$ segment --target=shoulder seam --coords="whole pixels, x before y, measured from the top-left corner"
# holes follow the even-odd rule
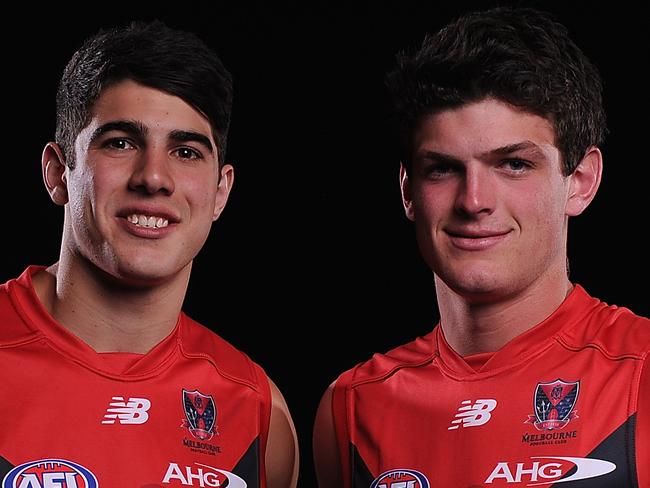
[[[589,348],[596,349],[606,357],[612,360],[632,359],[639,360],[644,360],[648,355],[648,351],[636,352],[627,352],[615,355],[611,353],[600,344],[596,342],[590,342],[583,345],[577,346],[568,343],[565,338],[560,336],[555,339],[562,344],[562,346],[573,351],[578,351]]]
[[[259,391],[258,385],[250,381],[232,375],[224,371],[215,362],[211,355],[203,353],[190,353],[186,352],[182,343],[181,342],[180,347],[181,354],[188,359],[199,359],[209,361],[220,375],[232,381],[249,387],[255,391]],[[250,372],[252,360],[248,356],[244,355]],[[254,372],[252,377],[255,377]]]
[[[396,365],[387,371],[379,375],[364,379],[354,380],[349,383],[349,388],[354,388],[361,385],[374,382],[381,381],[394,374],[399,370],[407,368],[416,368],[431,362],[439,355],[436,351],[417,362],[407,363],[403,363]]]
[[[15,341],[14,342],[0,343],[0,349],[7,349],[15,347],[18,347],[40,341],[44,339],[43,335],[39,333],[35,333],[30,337]]]

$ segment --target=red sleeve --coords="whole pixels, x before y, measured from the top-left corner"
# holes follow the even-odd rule
[[[637,457],[636,462],[637,466],[639,487],[650,487],[650,454],[650,353],[648,353],[641,373],[638,403],[638,408],[636,418],[636,451]]]
[[[260,436],[259,434],[260,450],[259,468],[260,482],[262,487],[266,486],[266,466],[265,462],[266,456],[266,448],[269,434],[272,403],[272,397],[270,385],[267,375],[262,368],[255,363],[252,363],[257,377],[257,382],[260,388],[261,397],[260,408]]]
[[[332,399],[332,416],[334,420],[337,441],[340,458],[341,470],[343,480],[343,484],[342,488],[352,488],[351,472],[350,443],[348,424],[347,392],[352,375],[351,370],[341,375],[336,382],[333,390]]]

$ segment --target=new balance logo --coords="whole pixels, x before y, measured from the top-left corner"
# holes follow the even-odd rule
[[[482,425],[486,423],[490,420],[491,416],[490,412],[494,410],[497,405],[497,401],[493,399],[479,399],[472,404],[472,400],[466,400],[462,401],[454,420],[452,420],[451,425],[448,430],[458,429],[461,425],[464,427],[473,427]]]
[[[118,419],[120,424],[143,424],[148,420],[149,416],[147,412],[151,406],[149,399],[130,397],[126,403],[123,397],[112,397],[112,400],[101,424],[114,424]]]

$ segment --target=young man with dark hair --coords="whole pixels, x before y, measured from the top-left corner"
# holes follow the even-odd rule
[[[67,65],[58,90],[56,141],[47,143],[42,155],[43,180],[53,202],[64,207],[63,231],[59,262],[48,267],[32,266],[0,287],[0,376],[4,391],[0,405],[0,479],[3,487],[64,486],[68,488],[182,486],[209,486],[286,488],[297,486],[298,450],[292,418],[280,392],[257,363],[181,311],[195,257],[205,243],[212,224],[222,212],[233,184],[234,168],[224,160],[232,100],[232,78],[219,59],[195,34],[173,30],[156,21],[98,32],[84,43]]]
[[[628,310],[600,302],[568,278],[566,245],[569,218],[581,214],[593,200],[601,180],[602,156],[599,147],[606,131],[598,71],[568,36],[566,29],[543,12],[522,8],[501,8],[467,14],[425,39],[417,53],[399,56],[397,68],[387,76],[402,153],[400,176],[402,199],[407,218],[413,221],[420,250],[434,276],[440,321],[431,333],[385,354],[378,354],[341,375],[322,397],[314,431],[315,459],[320,487],[406,488],[547,485],[560,482],[564,486],[633,487],[650,486],[650,322]]]

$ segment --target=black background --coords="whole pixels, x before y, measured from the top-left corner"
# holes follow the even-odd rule
[[[57,260],[63,211],[50,202],[40,177],[40,153],[45,142],[53,138],[56,87],[64,65],[83,39],[98,29],[131,20],[159,18],[173,27],[194,31],[217,51],[235,78],[235,100],[227,158],[236,168],[235,186],[227,207],[195,263],[185,308],[189,315],[210,327],[261,364],[282,390],[292,412],[301,444],[301,487],[315,486],[311,453],[311,427],[320,395],[339,373],[376,352],[391,349],[431,330],[437,319],[432,276],[418,254],[411,225],[403,215],[398,188],[398,160],[386,127],[382,81],[398,50],[418,46],[426,32],[434,31],[460,12],[497,4],[467,1],[383,4],[360,2],[345,6],[314,1],[274,7],[255,4],[185,1],[163,8],[100,2],[79,9],[61,5],[18,9],[4,17],[20,34],[3,33],[4,133],[3,171],[5,220],[0,282],[18,275],[28,264],[50,264]],[[641,74],[648,69],[648,27],[645,13],[625,1],[595,6],[593,2],[531,1],[516,4],[537,6],[554,13],[603,74],[610,134],[604,147],[605,165],[602,189],[587,212],[570,223],[569,246],[572,277],[593,295],[648,316],[647,288],[648,167],[648,79]]]

